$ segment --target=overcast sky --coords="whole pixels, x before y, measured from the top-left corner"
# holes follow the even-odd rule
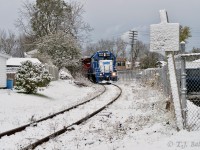
[[[188,26],[191,27],[193,37],[190,39],[187,47],[199,47],[200,49],[200,44],[199,40],[200,36],[200,22],[199,18],[200,10],[199,8],[200,4],[200,0],[76,0],[83,3],[85,11],[86,11],[84,15],[85,21],[89,23],[94,29],[91,35],[91,41],[95,42],[102,38],[106,39],[115,38],[120,36],[131,29],[138,30],[138,39],[142,40],[145,42],[149,42],[149,28],[150,24],[156,24],[160,22],[159,11],[160,10],[164,9],[168,12],[169,22],[174,23],[179,23],[184,26]],[[0,0],[0,19],[1,17],[0,25],[0,29],[8,30],[9,29],[17,31],[14,26],[15,20],[19,17],[18,15],[19,9],[22,5],[22,0]]]

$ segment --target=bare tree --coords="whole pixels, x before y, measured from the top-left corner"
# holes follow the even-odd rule
[[[99,48],[97,44],[98,43],[91,43],[87,45],[86,48],[84,52],[84,56],[90,56],[94,54],[95,52],[99,50]]]
[[[85,50],[84,54],[90,56],[96,52],[99,51],[105,51],[107,50],[113,52],[115,51],[115,41],[114,39],[110,40],[106,40],[102,39],[100,40],[96,43],[91,43],[86,46],[86,50]]]
[[[7,31],[2,30],[1,32],[0,30],[0,51],[4,53],[8,54],[15,57],[22,57],[24,56],[23,51],[20,47],[20,45],[19,38],[11,31],[5,32]]]
[[[136,53],[139,53],[135,55],[138,57],[136,58],[140,58],[139,59],[145,55],[149,50],[149,45],[144,43],[143,42],[138,40],[137,42],[136,40]]]
[[[116,52],[115,50],[116,57],[121,56],[119,57],[126,58],[126,51],[127,43],[125,42],[120,38],[118,38],[115,43],[116,47]]]
[[[70,2],[72,3],[68,3],[68,11],[65,11],[64,14],[65,18],[64,16],[63,28],[65,29],[65,32],[69,33],[77,39],[83,41],[88,38],[89,33],[93,30],[88,23],[85,22],[82,15],[85,13],[83,12],[85,12],[83,7],[84,7],[81,3],[77,2]]]
[[[3,30],[1,31],[0,32],[0,48],[2,52],[9,54],[12,54],[10,53],[14,50],[15,46],[15,39],[16,41],[15,36],[10,30],[8,33],[8,34]]]
[[[115,54],[116,57],[121,57],[126,58],[126,49],[127,43],[122,40],[123,39],[118,38],[117,40],[112,39],[110,40],[106,40],[102,39],[100,40],[96,43],[89,44],[86,46],[86,50],[85,50],[84,54],[90,56],[95,52],[99,51],[103,51],[107,50]]]
[[[27,36],[31,36],[34,35],[31,25],[31,23],[30,19],[32,18],[34,11],[34,3],[32,3],[27,0],[24,3],[23,1],[22,9],[19,10],[19,17],[16,21],[15,26],[22,32]]]
[[[114,52],[115,44],[115,40],[114,39],[110,40],[105,40],[101,39],[98,43],[100,51],[101,50],[107,50],[111,52]]]

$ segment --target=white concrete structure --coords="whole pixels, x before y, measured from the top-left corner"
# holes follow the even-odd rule
[[[7,84],[6,68],[6,63],[7,59],[11,56],[9,56],[5,54],[0,53],[0,88],[6,88]]]
[[[161,10],[159,11],[160,13],[160,17],[161,23],[169,23],[168,18],[167,11],[165,10]]]
[[[180,28],[179,23],[168,23],[168,19],[167,12],[164,10],[160,10],[160,15],[161,23],[157,24],[152,24],[150,27],[150,51],[162,53],[166,51],[179,51],[179,32]]]

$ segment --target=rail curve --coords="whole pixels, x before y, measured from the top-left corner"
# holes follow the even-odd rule
[[[100,112],[105,109],[114,102],[121,96],[122,92],[122,90],[118,85],[112,84],[112,85],[117,87],[119,90],[119,91],[118,95],[114,98],[108,103],[102,107],[92,113],[90,113],[90,114],[71,124],[55,132],[54,133],[47,136],[27,146],[21,149],[24,150],[28,150],[33,149],[40,145],[41,145],[46,142],[47,142],[51,139],[56,137],[66,132],[66,131],[70,131],[74,130],[73,126],[75,125],[79,125],[84,122],[91,118]]]
[[[77,107],[85,104],[95,99],[104,93],[105,93],[106,89],[104,85],[102,85],[104,89],[103,90],[102,92],[89,99],[85,101],[75,105],[63,110],[56,113],[52,114],[48,116],[35,121],[34,122],[34,124],[37,123],[44,121],[48,119],[50,119],[56,116],[64,113],[73,109]],[[7,136],[5,135],[9,136],[18,132],[20,132],[24,130],[28,127],[32,125],[33,123],[30,123],[23,125],[19,127],[13,129],[0,133],[0,140],[3,136]]]

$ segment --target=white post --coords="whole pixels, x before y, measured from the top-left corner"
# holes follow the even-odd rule
[[[168,23],[168,18],[167,11],[165,10],[160,10],[159,13],[160,13],[160,17],[161,23]]]
[[[183,125],[181,109],[180,98],[179,94],[177,81],[176,74],[174,59],[172,54],[169,54],[168,57],[168,66],[169,72],[170,82],[172,94],[172,96],[174,104],[175,113],[177,126],[179,130],[182,130],[183,129]]]

